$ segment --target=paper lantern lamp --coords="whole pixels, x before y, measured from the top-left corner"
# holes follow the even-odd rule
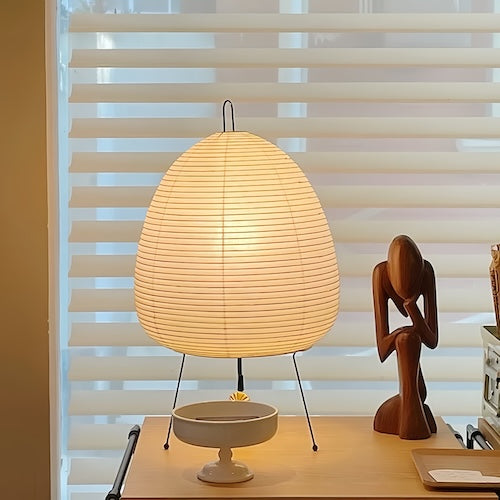
[[[135,275],[135,300],[139,321],[148,334],[160,344],[184,354],[212,357],[236,358],[277,355],[308,349],[330,329],[337,315],[339,298],[339,279],[334,245],[328,223],[315,193],[304,174],[292,159],[275,145],[249,132],[230,131],[216,133],[200,141],[180,156],[167,171],[154,195],[147,213],[138,247]]]

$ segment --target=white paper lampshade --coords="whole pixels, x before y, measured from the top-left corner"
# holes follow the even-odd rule
[[[184,153],[171,165],[154,195],[145,220],[138,247],[135,275],[135,299],[138,318],[146,332],[159,343],[176,351],[191,355],[238,358],[282,354],[308,349],[331,328],[338,312],[339,280],[335,251],[330,229],[318,199],[306,177],[290,157],[273,144],[248,132],[231,131],[216,133],[200,141]]]

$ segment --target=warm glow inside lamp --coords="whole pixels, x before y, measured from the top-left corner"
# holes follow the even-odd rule
[[[331,328],[338,312],[339,294],[339,279],[333,239],[321,205],[310,183],[295,162],[277,146],[249,132],[236,131],[232,130],[215,133],[197,143],[185,152],[170,166],[154,195],[147,213],[138,247],[135,274],[135,301],[139,321],[148,334],[159,343],[181,353],[198,356],[236,358],[267,356],[291,353],[308,349]]]

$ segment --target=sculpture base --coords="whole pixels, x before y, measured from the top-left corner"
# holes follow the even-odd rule
[[[374,420],[374,430],[383,433],[399,435],[401,439],[415,440],[422,439],[426,439],[436,432],[436,424],[430,409],[426,404],[422,404],[420,400],[415,397],[408,401],[404,408],[402,404],[402,399],[400,395],[396,395],[384,402],[377,411]]]

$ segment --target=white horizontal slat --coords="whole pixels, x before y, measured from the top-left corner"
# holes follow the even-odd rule
[[[157,343],[149,337],[138,323],[113,323],[73,323],[71,327],[70,347],[108,346],[137,346],[158,347]],[[368,313],[365,320],[359,317],[354,321],[341,311],[332,329],[321,339],[315,345],[319,346],[358,347],[364,346],[373,347],[375,343],[375,331],[373,313]],[[454,346],[461,347],[480,347],[482,344],[480,332],[480,325],[475,323],[460,323],[454,318],[449,319],[444,315],[438,315],[439,325],[439,347],[446,347]],[[398,312],[391,321],[391,325],[401,324],[401,317]]]
[[[334,48],[282,49],[258,48],[218,49],[76,49],[72,51],[70,67],[79,68],[113,67],[118,68],[217,68],[303,68],[326,67],[431,67],[454,68],[458,67],[479,68],[492,68],[500,66],[500,49],[486,48],[370,48]]]
[[[135,267],[136,255],[76,255],[72,256],[69,277],[122,277],[133,276]]]
[[[71,326],[71,335],[69,343],[70,347],[111,346],[157,346],[157,343],[150,338],[145,332],[139,323],[112,322],[102,323],[96,322],[92,323],[73,323]]]
[[[472,152],[414,151],[410,152],[402,151],[375,151],[371,152],[335,151],[333,152],[293,152],[289,154],[306,173],[325,172],[366,173],[465,173],[474,172],[478,174],[483,173],[497,173],[500,162],[500,152]]]
[[[93,207],[142,207],[147,208],[156,189],[156,186],[114,186],[110,187],[73,187],[69,204],[70,208]]]
[[[467,279],[452,279],[442,280],[437,277],[436,284],[437,292],[438,310],[441,312],[488,312],[492,310],[492,303],[491,286],[489,276],[485,274],[485,277],[481,280]],[[343,280],[341,287],[340,310],[353,312],[358,311],[373,311],[373,303],[371,285],[371,279],[366,279],[360,278],[354,283],[348,278]]]
[[[487,312],[492,310],[491,286],[489,276],[485,274],[484,279],[480,281],[480,285],[474,280],[464,278],[450,279],[443,283],[437,281],[439,310],[443,312]],[[100,312],[113,311],[130,312],[135,311],[134,294],[132,289],[73,289],[69,308],[69,312]],[[371,281],[367,276],[366,280],[361,278],[355,283],[348,283],[349,279],[345,277],[341,282],[340,310],[348,312],[363,311],[367,312],[373,309],[371,286]],[[202,310],[195,312],[190,310],[190,314],[202,316],[206,313]]]
[[[496,173],[500,164],[500,152],[390,152],[382,151],[372,152],[336,151],[334,152],[295,152],[289,153],[305,173],[337,172],[360,173],[456,173],[464,172],[469,173],[472,169],[476,173]],[[86,172],[163,172],[183,153],[180,151],[171,153],[139,152],[73,152],[70,168],[70,173]]]
[[[69,377],[72,381],[95,380],[177,380],[180,366],[180,356],[116,356],[96,357],[83,356],[72,359],[69,371]],[[375,356],[374,347],[367,356],[312,356],[303,355],[297,360],[302,380],[394,380],[396,373],[394,359],[389,359],[383,365]],[[186,360],[182,380],[226,380],[230,381],[235,379],[235,361],[231,359],[218,359],[189,356]],[[243,365],[246,380],[295,380],[294,368],[290,356],[274,356],[265,358],[245,359]],[[477,375],[471,370],[469,375]]]
[[[71,91],[70,102],[77,103],[112,102],[209,102],[222,103],[229,94],[234,102],[250,102],[254,103],[271,102],[444,102],[500,102],[500,84],[496,82],[362,82],[336,83],[263,83],[257,86],[253,83],[181,84],[74,84]]]
[[[370,186],[360,185],[355,186],[345,185],[340,186],[324,185],[316,187],[316,191],[324,209],[341,207],[354,208],[368,208],[372,207],[381,208],[392,207],[403,208],[407,207],[414,208],[494,208],[498,207],[498,203],[495,199],[499,186],[493,185],[474,185],[470,184],[465,186],[447,185],[416,185],[410,186],[404,185],[386,186],[374,185]]]
[[[92,491],[86,492],[78,491],[80,492],[71,492],[69,498],[71,500],[103,500],[106,496],[111,486],[113,478],[111,478],[111,482],[109,482],[109,486],[105,490],[103,486],[102,491],[96,492],[94,486],[91,487]]]
[[[429,390],[426,402],[431,408],[435,415],[445,415],[468,416],[474,417],[481,414],[481,399],[482,397],[481,384],[477,384],[476,388],[468,389],[461,389],[459,384],[456,385],[459,387],[451,387],[455,384],[451,384],[449,389],[433,391]]]
[[[496,227],[497,219],[486,217],[457,220],[446,220],[436,217],[431,220],[412,220],[408,219],[386,220],[362,220],[355,218],[347,220],[335,219],[331,221],[331,226],[334,242],[342,243],[383,243],[388,244],[397,234],[407,234],[418,243],[475,243],[488,245],[488,247],[500,237],[491,229]],[[137,242],[143,226],[143,221],[75,221],[72,225],[70,236],[70,242]]]
[[[409,117],[380,117],[375,120],[368,117],[341,117],[337,118],[238,118],[237,127],[242,130],[250,130],[261,137],[352,138],[473,138],[500,138],[500,118],[486,117]],[[73,120],[70,134],[70,138],[182,138],[201,138],[221,129],[221,125],[216,118],[79,118]]]
[[[498,208],[498,203],[497,197],[500,186],[495,185],[415,185],[330,185],[326,184],[316,186],[315,190],[324,209],[333,208],[408,208]],[[113,187],[73,187],[70,203],[70,208],[125,207],[148,207],[157,186],[139,186],[129,187],[115,186]]]
[[[72,422],[70,419],[70,424],[68,442],[68,449],[76,451],[81,450],[115,450],[121,453],[124,451],[128,442],[128,434],[132,428],[131,424],[118,423],[110,424],[83,424]],[[142,426],[143,418],[138,418],[136,424]],[[111,484],[115,477],[111,477],[109,481]],[[99,500],[103,500],[106,495],[99,497]]]
[[[99,312],[112,311],[131,312],[135,311],[135,307],[134,294],[132,289],[74,289],[71,294],[71,299],[69,307],[69,312],[80,312],[101,311]]]
[[[118,450],[123,451],[126,447],[128,440],[128,435],[132,427],[131,425],[122,423],[106,424],[86,424],[70,422],[68,445],[68,450]],[[136,423],[141,426],[141,420]]]
[[[138,242],[144,221],[74,221],[71,227],[70,238],[70,242],[95,242],[99,241],[120,242]]]
[[[498,240],[495,232],[491,230],[495,223],[487,217],[458,220],[443,220],[437,216],[430,220],[421,219],[417,220],[406,219],[388,220],[332,220],[331,225],[334,241],[357,243],[369,242],[378,243],[389,243],[397,234],[406,234],[419,244],[428,243],[481,243],[490,246],[492,241]]]
[[[137,390],[103,390],[97,391],[73,390],[70,405],[70,415],[110,414],[129,415],[168,415],[171,411],[174,391],[151,390],[147,391]],[[305,395],[310,413],[314,415],[373,415],[380,404],[397,392],[397,385],[379,383],[375,385],[366,382],[356,384],[352,383],[341,390],[337,388],[306,390]],[[468,415],[475,416],[480,414],[481,384],[465,384],[458,382],[449,384],[447,389],[434,389],[431,383],[427,384],[429,402],[435,415]],[[250,396],[252,400],[277,406],[281,415],[303,415],[302,402],[298,390],[252,390]],[[206,400],[228,399],[228,391],[206,390],[187,390],[180,392],[177,406]]]
[[[74,255],[71,260],[69,277],[127,277],[133,276],[136,259],[136,255]],[[491,258],[486,252],[484,254],[454,253],[432,254],[426,253],[424,258],[432,264],[436,274],[441,277],[484,277],[487,272]],[[387,252],[373,253],[357,253],[351,248],[347,248],[339,243],[336,248],[337,260],[343,277],[353,276],[357,277],[370,276],[376,264],[387,259]]]
[[[150,152],[144,151],[142,152],[77,152],[73,153],[69,167],[70,173],[91,172],[165,172],[168,168],[183,152],[165,153],[167,152]]]
[[[72,458],[70,464],[71,464],[68,479],[68,484],[75,485],[112,484],[116,476],[121,460],[121,456],[112,458],[104,457]]]
[[[436,276],[441,277],[485,277],[488,273],[488,267],[491,259],[486,252],[483,254],[453,254],[449,253],[443,254],[430,254],[426,253],[423,257],[430,262],[434,269]],[[341,275],[347,277],[356,277],[370,276],[375,266],[388,258],[383,254],[356,254],[352,253],[347,250],[342,250],[342,246],[338,244],[336,253]]]
[[[335,355],[323,353],[322,348],[316,348],[317,355],[309,355],[309,351],[299,357],[297,361],[302,380],[327,380],[331,381],[368,380],[376,381],[397,380],[396,355],[392,356],[383,363],[380,362],[375,348],[353,349],[351,355],[342,353]],[[96,380],[176,380],[179,374],[180,360],[178,356],[82,356],[72,359],[69,370],[69,379],[73,381]],[[448,351],[440,350],[446,354],[441,355],[439,350],[432,352],[431,356],[423,346],[421,364],[427,381],[454,381],[458,380],[480,382],[482,378],[482,356],[462,356],[458,354],[451,356]],[[278,356],[244,360],[245,380],[294,380],[295,375],[291,358],[287,356]],[[190,357],[186,360],[182,380],[234,380],[235,376],[234,360]],[[455,372],[456,366],[461,366],[458,376]]]
[[[500,24],[499,14],[491,13],[417,13],[389,13],[357,14],[345,13],[265,14],[244,12],[246,13],[190,14],[100,14],[72,13],[70,20],[70,32],[242,32],[372,32],[463,32],[467,33],[482,32],[498,32]]]

